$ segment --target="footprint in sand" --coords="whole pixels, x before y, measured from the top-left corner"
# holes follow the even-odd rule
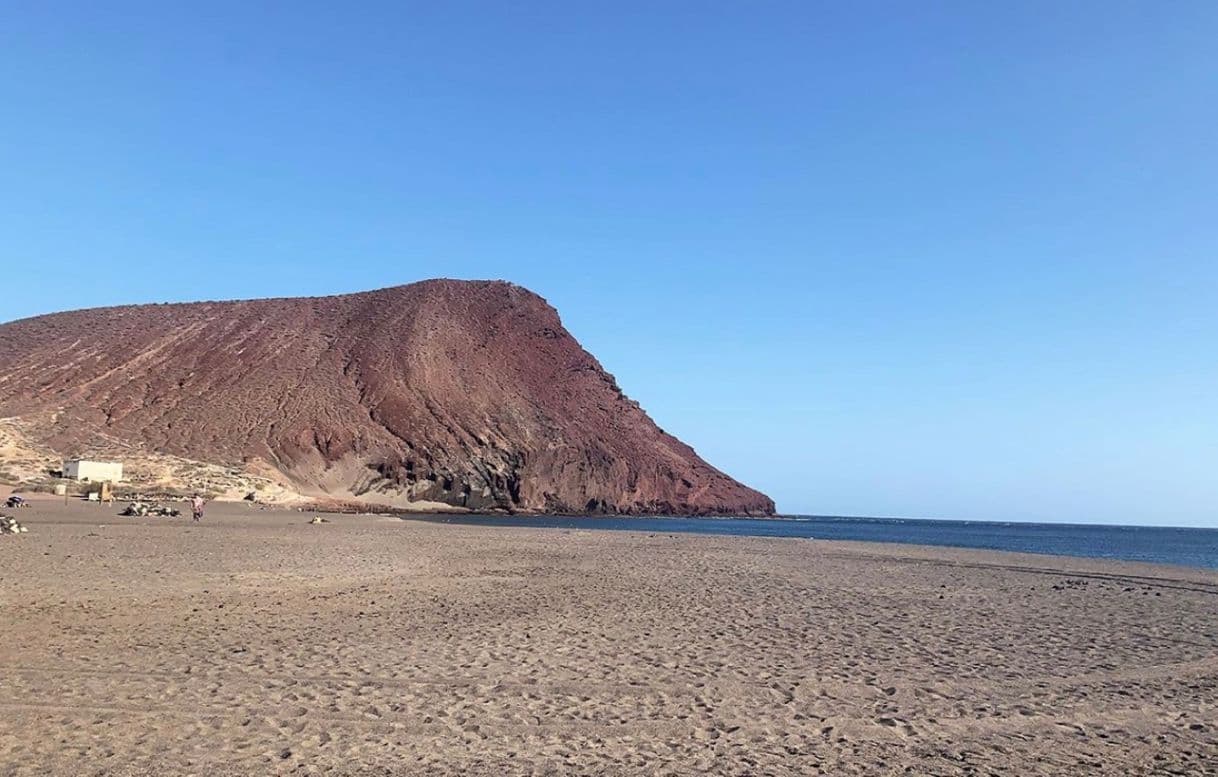
[[[902,733],[907,736],[912,736],[916,735],[916,730],[907,721],[892,717],[884,716],[878,718],[877,721],[880,725],[894,729]]]

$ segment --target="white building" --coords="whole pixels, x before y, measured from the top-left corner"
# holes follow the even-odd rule
[[[122,464],[118,462],[106,462],[78,459],[64,461],[62,469],[64,477],[83,481],[100,482],[119,482],[122,478]]]

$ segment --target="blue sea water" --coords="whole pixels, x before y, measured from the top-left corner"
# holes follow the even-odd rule
[[[917,544],[1149,562],[1218,569],[1218,529],[939,520],[808,516],[777,519],[723,518],[669,518],[461,516],[429,516],[423,520],[471,525],[577,529],[622,530],[662,533],[695,533],[721,535],[807,538]]]

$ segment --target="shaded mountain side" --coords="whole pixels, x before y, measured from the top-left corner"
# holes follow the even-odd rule
[[[509,283],[438,280],[364,293],[328,297],[129,306],[46,315],[0,325],[0,417],[19,417],[34,440],[65,456],[88,454],[104,439],[151,453],[277,474],[303,494],[402,506],[426,500],[479,510],[643,514],[771,514],[774,502],[706,464],[690,447],[659,429],[563,327],[555,310],[537,295]]]

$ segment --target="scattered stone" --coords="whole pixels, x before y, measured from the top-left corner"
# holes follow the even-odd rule
[[[25,533],[29,530],[15,519],[15,518],[8,516],[0,516],[0,535]]]

